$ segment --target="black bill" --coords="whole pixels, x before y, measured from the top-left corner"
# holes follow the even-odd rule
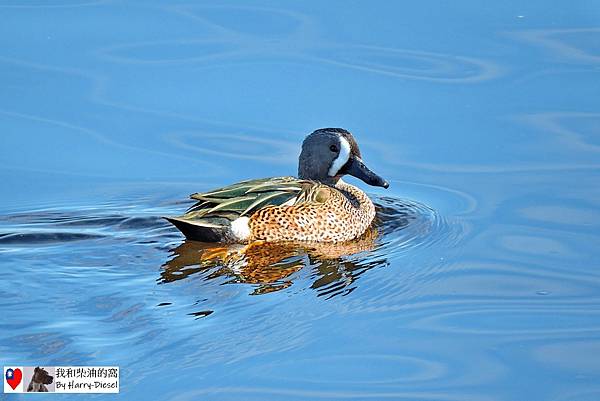
[[[389,187],[389,183],[381,177],[369,169],[360,158],[352,156],[351,157],[341,170],[342,173],[351,175],[363,181],[367,184],[374,186],[378,186],[383,187],[387,189]]]

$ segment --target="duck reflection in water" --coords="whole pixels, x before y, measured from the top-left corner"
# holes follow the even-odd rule
[[[350,242],[342,243],[276,242],[256,242],[246,245],[228,245],[200,242],[187,240],[172,250],[173,258],[166,262],[160,275],[159,282],[166,283],[186,278],[199,273],[206,279],[226,278],[228,283],[243,283],[256,285],[251,295],[263,294],[284,289],[292,285],[293,274],[305,267],[311,266],[313,282],[311,288],[316,289],[319,296],[346,295],[354,289],[349,287],[361,273],[373,267],[387,263],[385,259],[371,260],[350,260],[348,256],[374,250],[377,246],[378,233],[376,228],[370,228],[359,238]]]

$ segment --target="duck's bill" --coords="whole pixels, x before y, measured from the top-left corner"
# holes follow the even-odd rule
[[[342,173],[351,175],[363,181],[368,185],[377,186],[383,187],[387,189],[389,187],[389,183],[384,179],[369,169],[360,158],[356,157],[351,157],[350,159],[342,169]]]

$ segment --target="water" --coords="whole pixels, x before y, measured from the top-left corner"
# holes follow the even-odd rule
[[[51,1],[1,1],[0,6],[0,254],[0,365],[120,365],[122,398],[133,399],[303,400],[310,399],[502,400],[588,401],[600,399],[600,251],[600,141],[599,77],[600,6],[594,1],[550,5],[542,1],[483,4],[476,2],[364,3],[309,2],[284,4],[266,1],[218,3]],[[391,183],[390,190],[366,188],[379,206],[375,231],[349,247],[257,247],[245,256],[228,256],[184,239],[159,216],[183,212],[189,194],[249,178],[294,174],[300,141],[312,129],[337,125],[355,132],[368,165]]]

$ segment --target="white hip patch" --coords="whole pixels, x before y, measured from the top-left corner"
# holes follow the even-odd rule
[[[251,235],[251,231],[249,225],[249,218],[244,216],[245,217],[240,217],[231,222],[231,230],[236,239],[243,241],[248,239]]]

